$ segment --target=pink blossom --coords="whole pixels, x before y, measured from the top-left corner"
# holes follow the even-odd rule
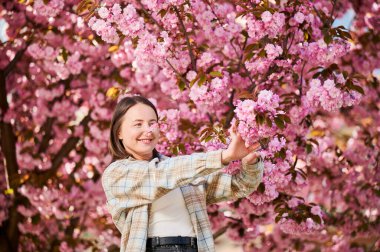
[[[272,60],[273,60],[277,57],[281,55],[283,52],[283,51],[282,47],[275,45],[271,44],[267,44],[265,47],[265,50],[267,54],[267,57]]]
[[[294,220],[290,219],[282,218],[279,222],[280,228],[283,232],[289,234],[297,236],[310,235],[314,234],[322,228],[322,226],[314,222],[311,218],[307,218],[306,222],[302,222],[301,224],[297,224]]]
[[[264,23],[267,23],[271,21],[272,19],[272,15],[269,11],[265,11],[261,14],[261,18]]]
[[[53,0],[46,3],[42,0],[35,0],[33,8],[34,6],[35,13],[36,15],[40,15],[46,17],[54,17],[58,15],[62,10],[64,6],[64,1],[60,0]]]
[[[320,216],[322,219],[322,211],[320,207],[321,206],[314,206],[311,208],[311,212],[312,214]]]
[[[292,198],[292,199],[287,202],[289,207],[293,208],[297,207],[301,202],[302,204],[302,200],[299,199],[295,197]]]
[[[296,22],[300,24],[304,22],[305,18],[304,14],[301,12],[297,12],[294,17],[294,18],[296,21]]]
[[[108,17],[109,15],[110,14],[108,9],[104,7],[100,7],[102,8],[99,8],[98,13],[101,18],[103,18],[103,19]]]

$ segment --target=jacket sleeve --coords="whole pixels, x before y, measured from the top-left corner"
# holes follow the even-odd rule
[[[167,193],[173,189],[188,184],[198,177],[205,176],[222,168],[221,154],[221,150],[204,153],[197,153],[165,159],[160,162],[157,157],[150,161],[137,160],[133,161],[127,159],[115,161],[108,166],[104,172],[101,179],[103,188],[107,199],[107,208],[111,214],[114,221],[118,221],[123,211],[127,209],[148,204]]]
[[[221,172],[223,171],[218,171],[206,176],[206,203],[211,204],[229,200],[234,200],[245,197],[249,195],[254,191],[255,191],[262,180],[263,175],[264,165],[262,158],[261,157],[256,164],[248,165],[243,164],[240,172],[236,174],[232,175]]]

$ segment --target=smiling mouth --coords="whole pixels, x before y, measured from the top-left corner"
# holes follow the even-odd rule
[[[138,139],[139,142],[142,142],[148,144],[152,142],[154,140],[152,139]]]

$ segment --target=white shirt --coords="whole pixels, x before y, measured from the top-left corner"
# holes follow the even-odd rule
[[[152,202],[151,211],[151,215],[149,220],[148,237],[152,237],[157,236],[161,237],[170,236],[187,236],[196,237],[196,236],[190,217],[189,213],[186,207],[184,199],[180,188],[175,188],[167,194],[156,200]]]

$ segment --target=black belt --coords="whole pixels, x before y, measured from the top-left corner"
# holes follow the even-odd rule
[[[148,238],[147,241],[147,247],[154,247],[162,245],[188,245],[192,247],[196,247],[197,245],[197,239],[194,237],[188,237],[179,236],[175,237],[156,237]]]

